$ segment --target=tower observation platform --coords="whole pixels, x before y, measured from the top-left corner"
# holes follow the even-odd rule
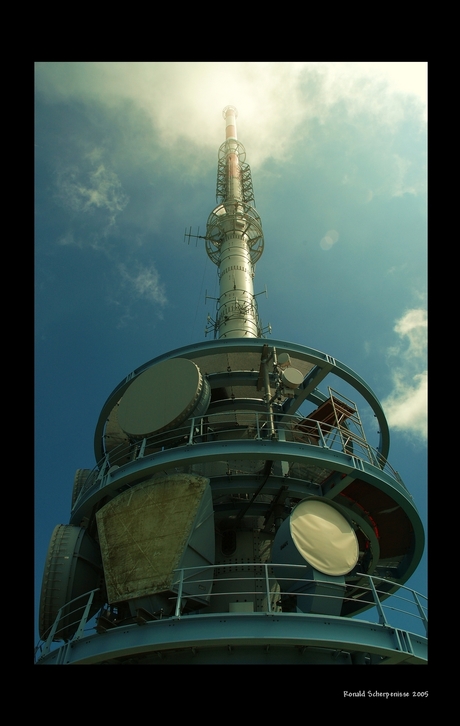
[[[37,664],[333,664],[337,665],[422,664],[427,662],[427,598],[404,586],[421,561],[425,532],[411,495],[388,461],[389,429],[382,407],[367,382],[339,360],[304,345],[264,338],[253,288],[254,266],[264,251],[263,225],[256,210],[250,169],[236,130],[236,108],[224,108],[226,138],[218,152],[217,205],[207,220],[205,250],[218,269],[219,287],[215,318],[207,324],[215,338],[167,352],[143,364],[119,383],[102,407],[94,436],[95,466],[75,472],[69,524],[58,524],[52,533],[43,578],[39,617],[40,642],[35,650]],[[381,437],[376,447],[369,444],[356,398],[374,414]],[[353,400],[339,392],[342,385],[356,393]]]

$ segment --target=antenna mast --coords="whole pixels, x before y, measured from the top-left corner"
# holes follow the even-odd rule
[[[223,116],[226,122],[226,139],[219,149],[216,198],[219,204],[211,213],[208,219],[205,239],[207,254],[218,267],[218,273],[220,284],[220,293],[217,303],[217,313],[214,328],[216,338],[236,338],[241,337],[254,338],[261,337],[262,333],[253,286],[255,264],[262,255],[264,244],[261,219],[250,202],[255,202],[249,165],[245,162],[246,154],[244,147],[237,139],[236,121],[237,109],[229,104],[223,111]]]

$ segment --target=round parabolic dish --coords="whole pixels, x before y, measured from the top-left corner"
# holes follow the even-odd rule
[[[293,389],[298,388],[303,381],[304,377],[302,373],[297,369],[292,367],[288,367],[282,374],[282,378],[284,385],[288,387]]]
[[[306,500],[299,503],[290,516],[290,530],[295,546],[306,561],[319,571],[325,574],[336,576],[347,574],[357,563],[359,552],[357,537],[351,525],[341,513],[329,504],[319,500]]]
[[[176,358],[164,361],[146,370],[135,379],[122,397],[118,411],[118,422],[124,432],[134,437],[143,438],[176,427],[192,415],[199,416],[204,414],[209,404],[210,396],[210,386],[195,363],[187,359]]]

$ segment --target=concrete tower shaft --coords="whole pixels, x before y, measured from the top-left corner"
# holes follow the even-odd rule
[[[237,112],[234,106],[228,106],[222,111],[226,124],[226,139],[219,150],[217,185],[217,196],[221,201],[208,218],[206,234],[206,247],[208,255],[217,266],[220,284],[220,292],[217,304],[217,313],[214,325],[215,337],[222,338],[247,337],[261,337],[261,328],[253,289],[254,265],[263,252],[263,237],[261,220],[254,208],[249,202],[254,200],[249,166],[245,162],[245,151],[243,146],[237,139],[236,118]]]

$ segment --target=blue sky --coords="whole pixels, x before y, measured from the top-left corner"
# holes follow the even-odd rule
[[[215,202],[217,151],[226,136],[222,110],[228,103],[238,107],[238,139],[244,144],[252,171],[256,205],[264,227],[265,251],[256,268],[255,292],[269,291],[257,298],[263,324],[271,324],[274,338],[302,344],[327,353],[354,369],[372,388],[385,407],[391,430],[390,462],[410,489],[425,525],[427,518],[426,407],[427,148],[426,63],[227,63],[37,62],[35,104],[35,271],[35,467],[36,605],[39,597],[46,552],[55,525],[68,523],[74,470],[94,467],[93,434],[101,407],[115,386],[133,369],[168,350],[203,340],[207,314],[214,315],[213,300],[205,304],[205,293],[217,298],[217,269],[206,256],[203,240],[184,242],[185,227],[202,234]],[[426,593],[426,553],[410,585]],[[378,440],[370,421],[370,444]],[[353,398],[342,384],[337,389]]]

